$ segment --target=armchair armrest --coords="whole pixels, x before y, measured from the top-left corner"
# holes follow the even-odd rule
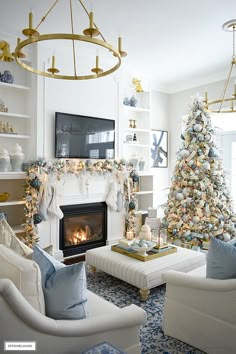
[[[175,285],[179,287],[183,287],[195,289],[200,290],[206,290],[216,292],[214,291],[225,292],[229,292],[236,291],[236,279],[227,279],[223,280],[199,277],[194,275],[194,276],[187,273],[171,270],[162,274],[162,278],[164,283]]]
[[[24,322],[36,331],[49,335],[64,337],[80,337],[92,335],[106,331],[111,331],[115,329],[128,328],[142,325],[146,320],[146,312],[137,306],[132,304],[132,305],[93,317],[80,320],[54,320],[43,315],[33,308],[26,300],[14,285],[10,279],[0,279],[0,311],[1,313],[4,301],[8,304],[10,308],[20,320]]]

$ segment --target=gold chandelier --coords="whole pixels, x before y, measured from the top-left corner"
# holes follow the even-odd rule
[[[232,32],[233,40],[233,52],[230,69],[227,77],[224,84],[220,98],[216,100],[210,101],[208,99],[208,94],[209,93],[205,92],[205,98],[203,102],[205,103],[205,107],[207,111],[217,113],[229,113],[236,112],[236,84],[234,84],[234,91],[231,96],[227,98],[226,95],[230,80],[233,69],[236,64],[235,45],[236,18],[227,22],[222,25],[223,30],[228,32]],[[229,103],[228,107],[225,106],[224,103]],[[217,105],[218,103],[218,107],[217,109]]]
[[[2,41],[0,43],[0,49],[2,52],[0,56],[0,60],[5,61],[13,61],[15,57],[15,61],[23,68],[35,74],[57,79],[74,80],[83,80],[99,78],[110,74],[117,70],[121,64],[121,58],[127,56],[126,52],[122,50],[122,40],[120,36],[118,39],[118,47],[116,48],[107,42],[94,21],[94,16],[93,12],[89,12],[84,5],[82,0],[77,0],[88,17],[89,23],[89,27],[83,30],[83,34],[74,34],[74,21],[72,0],[69,0],[70,22],[71,33],[60,33],[40,34],[38,30],[41,24],[43,23],[59,1],[60,0],[56,0],[46,13],[41,19],[39,23],[36,27],[33,27],[33,17],[32,13],[29,13],[29,27],[22,30],[22,33],[29,38],[22,40],[18,37],[15,52],[11,54],[8,42]],[[71,42],[72,58],[71,68],[73,73],[61,74],[60,69],[56,67],[56,59],[55,55],[52,55],[51,62],[51,66],[43,71],[33,67],[33,66],[30,62],[22,60],[25,56],[22,51],[27,46],[33,45],[34,43],[51,41],[54,40],[65,40]],[[76,43],[80,43],[78,42],[88,43],[96,46],[96,48],[104,48],[107,54],[112,57],[113,63],[109,63],[109,67],[104,70],[100,67],[100,59],[98,53],[98,49],[94,59],[94,67],[91,68],[91,73],[81,74],[77,68]],[[100,36],[100,39],[94,38]]]

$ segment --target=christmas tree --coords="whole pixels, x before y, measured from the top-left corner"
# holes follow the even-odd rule
[[[210,238],[215,237],[228,242],[235,234],[235,226],[236,218],[232,208],[232,202],[229,191],[226,185],[226,181],[219,152],[214,142],[215,132],[212,126],[210,115],[204,109],[204,104],[200,97],[194,98],[188,117],[185,130],[181,135],[182,142],[177,154],[177,160],[172,179],[166,207],[162,221],[163,226],[168,228],[169,242],[189,248],[206,247]]]

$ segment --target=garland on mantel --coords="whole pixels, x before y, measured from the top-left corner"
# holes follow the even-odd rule
[[[122,203],[125,210],[125,230],[134,232],[135,224],[135,209],[137,209],[137,203],[136,192],[138,189],[139,177],[132,164],[133,163],[128,163],[124,160],[112,160],[98,161],[94,163],[90,160],[83,161],[73,160],[58,160],[55,162],[40,160],[33,163],[27,168],[26,175],[26,180],[24,192],[25,206],[24,210],[26,222],[24,223],[26,235],[24,241],[28,246],[32,247],[35,243],[39,241],[37,226],[43,219],[39,209],[39,204],[42,197],[42,192],[47,184],[48,178],[50,175],[54,175],[58,181],[61,179],[62,175],[68,174],[77,176],[81,176],[89,174],[105,175],[112,176],[112,175],[122,183],[123,191]]]

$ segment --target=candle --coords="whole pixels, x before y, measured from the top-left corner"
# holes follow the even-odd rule
[[[121,51],[122,41],[121,37],[119,37],[118,40],[118,51],[120,52]]]
[[[134,236],[134,234],[132,230],[130,230],[126,232],[126,236],[127,240],[132,240]]]
[[[29,28],[32,29],[33,25],[33,15],[31,11],[29,14]]]
[[[89,18],[90,22],[90,28],[93,28],[93,12],[90,12]]]

